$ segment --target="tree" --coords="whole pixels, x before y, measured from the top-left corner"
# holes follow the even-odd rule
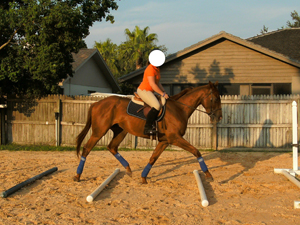
[[[134,30],[132,32],[128,29],[129,28],[125,29],[125,33],[127,40],[124,44],[126,49],[131,51],[132,58],[135,60],[136,65],[136,69],[143,67],[147,61],[147,58],[151,51],[154,49],[155,43],[158,39],[157,38],[157,34],[153,33],[149,34],[150,27],[145,27],[142,31],[137,25]],[[145,61],[146,58],[146,62]]]
[[[297,11],[294,10],[291,14],[292,19],[294,22],[287,21],[287,27],[282,26],[281,28],[278,28],[278,30],[288,28],[293,28],[300,27],[300,17],[297,12]],[[268,28],[264,25],[263,24],[263,29],[261,29],[260,33],[263,34],[268,33]]]
[[[293,21],[294,21],[293,23],[289,21],[287,21],[287,26],[290,28],[300,27],[300,18],[297,12],[294,10],[295,11],[291,12],[291,16]]]
[[[158,46],[155,44],[157,40],[158,42],[157,34],[149,34],[149,27],[144,28],[142,31],[137,25],[132,33],[129,29],[125,29],[125,35],[127,40],[118,46],[112,42],[109,38],[103,42],[95,42],[94,47],[96,47],[102,55],[107,64],[115,77],[118,78],[123,75],[127,74],[140,68],[147,65],[149,53],[154,49],[159,49],[166,53],[168,49],[163,45]]]
[[[103,58],[111,71],[115,76],[119,75],[118,60],[118,46],[111,41],[111,39],[107,38],[107,40],[103,42],[95,42],[95,43],[94,47],[97,48]]]
[[[5,0],[0,3],[0,85],[0,97],[13,93],[20,97],[39,98],[51,93],[59,93],[58,83],[69,76],[73,74],[71,63],[73,62],[72,53],[77,53],[79,49],[86,46],[83,40],[89,33],[89,27],[96,21],[106,20],[112,22],[114,18],[109,14],[111,10],[116,10],[118,7],[114,0],[9,0]]]
[[[260,32],[262,34],[268,33],[268,26],[267,28],[264,24],[263,27]]]

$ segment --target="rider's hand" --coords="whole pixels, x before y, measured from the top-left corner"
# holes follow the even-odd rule
[[[166,94],[165,92],[163,97],[166,99],[170,98],[169,97],[167,93]]]

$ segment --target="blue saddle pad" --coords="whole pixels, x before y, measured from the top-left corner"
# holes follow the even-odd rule
[[[144,115],[143,110],[141,110],[144,106],[137,104],[132,101],[130,101],[127,107],[127,114],[128,114],[132,116],[136,117],[143,120],[146,120],[146,117]],[[162,120],[165,114],[165,108],[166,108],[164,104],[161,115],[155,120],[158,122]]]

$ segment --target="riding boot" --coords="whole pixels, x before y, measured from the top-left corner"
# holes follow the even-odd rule
[[[148,114],[146,120],[146,124],[144,128],[144,134],[147,135],[151,135],[155,134],[155,128],[154,130],[153,125],[154,123],[156,118],[157,118],[159,111],[154,108],[151,108],[151,109]]]

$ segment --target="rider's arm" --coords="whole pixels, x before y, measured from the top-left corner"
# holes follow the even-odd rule
[[[167,99],[169,96],[165,93],[163,88],[161,84],[159,82],[158,86],[155,82],[155,76],[148,76],[148,80],[150,85],[154,91],[160,95],[165,97]]]

